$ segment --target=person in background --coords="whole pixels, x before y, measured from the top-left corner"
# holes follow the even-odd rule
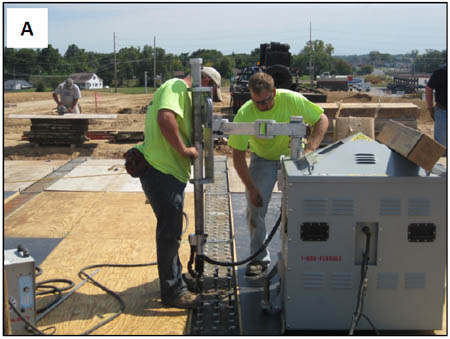
[[[447,148],[447,69],[445,65],[444,67],[433,72],[426,86],[426,99],[427,107],[434,122],[434,139]],[[433,89],[434,91],[434,97],[435,105],[433,105]]]
[[[67,78],[64,83],[59,84],[53,93],[53,98],[57,104],[57,109],[59,114],[61,115],[65,113],[76,113],[81,114],[80,106],[78,102],[81,97],[81,93],[79,87],[75,84],[71,78]]]
[[[250,235],[251,254],[255,253],[262,245],[267,237],[265,218],[273,189],[277,180],[277,172],[280,168],[280,155],[290,155],[288,136],[277,136],[272,139],[264,139],[246,135],[230,135],[228,144],[233,148],[233,160],[235,168],[246,188],[247,208],[246,212]],[[242,106],[235,117],[233,122],[242,122],[249,123],[261,119],[274,120],[279,123],[289,122],[291,116],[303,116],[304,122],[314,127],[306,145],[305,154],[314,150],[319,146],[328,128],[328,120],[322,108],[311,102],[299,93],[284,89],[275,89],[273,77],[263,72],[258,72],[251,76],[248,83],[251,99]],[[246,276],[253,276],[259,275],[265,271],[270,263],[270,255],[267,248],[246,266]],[[250,145],[251,157],[250,168],[246,162],[246,151]]]
[[[155,93],[152,101],[147,110],[144,143],[135,146],[143,155],[149,165],[144,174],[140,176],[141,185],[157,219],[156,238],[156,244],[161,300],[164,305],[181,308],[194,308],[198,306],[199,300],[198,295],[190,291],[182,275],[182,265],[180,261],[178,252],[181,240],[183,219],[184,191],[191,172],[191,161],[199,156],[197,149],[193,146],[192,133],[193,128],[192,105],[192,93],[189,89],[193,83],[189,75],[183,79],[171,79],[162,84]],[[201,87],[213,87],[214,101],[223,101],[220,89],[221,76],[213,67],[203,67],[201,73]]]

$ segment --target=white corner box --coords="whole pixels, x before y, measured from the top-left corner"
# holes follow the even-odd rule
[[[24,257],[22,252],[18,252],[16,249],[4,250],[4,271],[6,275],[8,298],[9,302],[13,304],[15,308],[31,325],[36,326],[35,288],[35,260],[30,256]],[[11,327],[13,335],[29,335],[33,333],[26,330],[26,324],[18,314],[9,305]]]

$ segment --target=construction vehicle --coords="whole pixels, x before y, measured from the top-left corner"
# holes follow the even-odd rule
[[[318,76],[316,80],[316,84],[317,88],[321,88],[332,91],[336,91],[339,90],[344,91],[348,91],[349,87],[349,80],[347,75],[332,75],[328,72],[325,72]]]
[[[291,56],[289,44],[284,44],[276,42],[260,44],[260,57],[258,62],[258,66],[246,67],[239,73],[237,74],[235,83],[230,86],[232,114],[236,114],[239,109],[246,101],[250,100],[250,93],[248,87],[248,79],[255,73],[261,71],[271,75],[274,79],[276,89],[277,88],[289,89],[295,91],[300,91],[308,99],[313,102],[326,102],[326,95],[312,88],[306,88],[298,83],[298,78],[290,71],[291,63]],[[296,77],[296,81],[293,80]]]

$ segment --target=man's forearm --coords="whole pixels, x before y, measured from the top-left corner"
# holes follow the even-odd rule
[[[53,93],[52,95],[54,100],[57,104],[58,105],[60,105],[59,99],[57,95],[58,94]]]
[[[176,120],[175,113],[168,110],[160,110],[158,113],[158,123],[160,127],[161,132],[169,144],[178,152],[183,155],[186,147],[183,142],[179,134],[178,127]]]
[[[306,151],[313,151],[319,147],[327,131],[329,122],[327,117],[325,114],[321,114],[320,119],[313,127],[312,133],[311,134],[308,138],[307,146],[306,147]]]
[[[77,106],[78,100],[79,99],[74,99],[74,100],[71,107],[72,110]]]

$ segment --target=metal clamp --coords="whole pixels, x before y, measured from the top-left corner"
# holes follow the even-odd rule
[[[258,138],[267,139],[273,139],[275,135],[270,135],[269,130],[271,125],[275,124],[277,122],[274,120],[256,120],[254,124],[254,136]]]

